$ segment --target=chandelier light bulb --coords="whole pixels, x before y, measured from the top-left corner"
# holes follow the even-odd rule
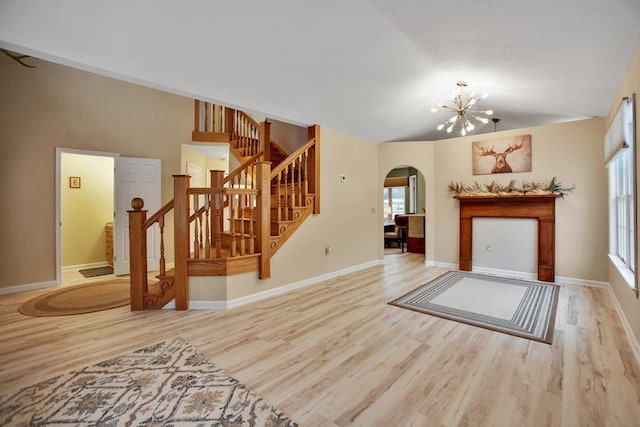
[[[482,124],[487,124],[489,120],[486,118],[480,118],[480,122],[484,123]]]
[[[484,114],[489,115],[493,115],[494,111],[493,113],[493,110],[488,110],[484,111]]]
[[[466,132],[467,133],[465,129],[466,128],[462,128],[461,133],[462,136],[466,136]]]
[[[441,124],[437,126],[437,130],[440,131],[444,128],[445,125],[443,124]]]
[[[451,133],[453,129],[453,125],[452,125],[450,126],[446,129],[447,134],[448,133]]]

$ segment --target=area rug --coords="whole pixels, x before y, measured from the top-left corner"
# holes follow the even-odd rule
[[[10,396],[0,396],[0,425],[147,426],[248,426],[292,427],[298,425],[280,411],[223,371],[216,367],[188,343],[180,338],[163,342],[81,369],[76,370],[25,388]]]
[[[559,286],[552,283],[505,278],[460,271],[449,271],[400,298],[389,303],[393,305],[513,335],[550,344],[552,343],[556,309],[557,305]]]
[[[130,304],[130,281],[126,279],[119,279],[59,288],[29,300],[18,307],[21,313],[32,316],[58,316],[79,314],[105,310]]]
[[[86,269],[79,270],[79,274],[80,273],[86,278],[96,277],[99,276],[104,275],[113,274],[113,267],[109,266],[104,266],[102,267],[98,267]]]

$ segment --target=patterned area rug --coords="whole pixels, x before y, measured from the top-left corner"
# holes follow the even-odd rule
[[[112,426],[266,426],[273,427],[297,425],[281,412],[267,403],[222,370],[217,368],[184,340],[179,338],[159,343],[89,367],[73,371],[23,389],[11,396],[0,396],[0,425],[37,425]]]
[[[459,271],[450,271],[396,300],[390,304],[428,314],[526,338],[551,344],[552,342],[559,287],[553,283],[519,280]]]

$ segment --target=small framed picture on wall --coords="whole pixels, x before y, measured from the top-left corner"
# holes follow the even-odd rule
[[[81,188],[81,178],[79,177],[69,177],[69,187],[72,188],[77,188],[77,189]]]

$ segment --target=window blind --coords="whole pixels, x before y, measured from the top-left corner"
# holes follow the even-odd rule
[[[633,121],[635,95],[623,98],[620,104],[612,122],[605,136],[604,147],[604,151],[605,167],[608,167],[624,149],[630,147],[633,141],[634,131],[633,127],[634,119]]]

